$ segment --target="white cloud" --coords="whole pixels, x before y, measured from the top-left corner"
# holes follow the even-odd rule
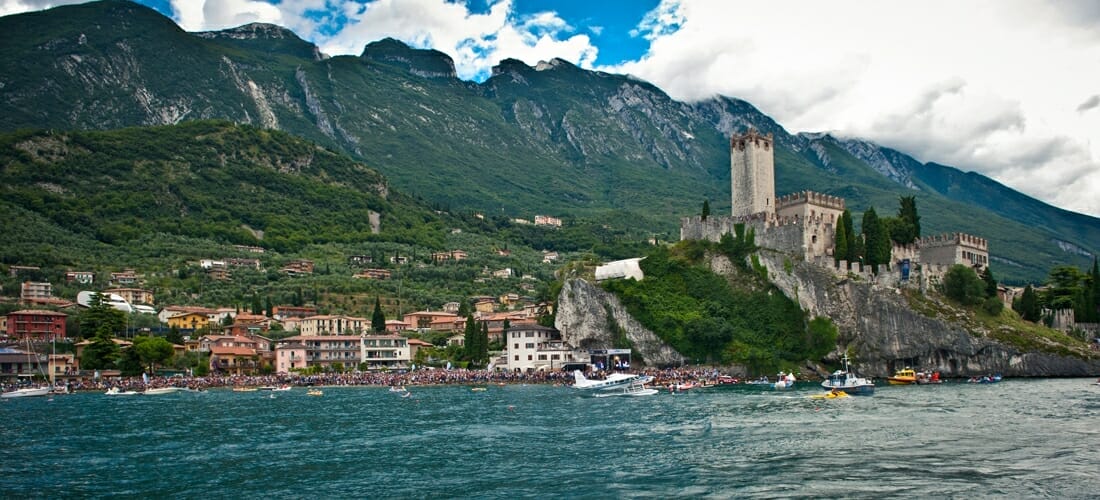
[[[650,51],[638,61],[601,69],[633,74],[656,84],[678,99],[697,100],[720,94],[746,99],[793,131],[822,131],[866,138],[910,153],[923,161],[933,161],[983,173],[1025,193],[1072,210],[1100,216],[1100,142],[1093,139],[1100,128],[1100,113],[1084,112],[1100,104],[1096,92],[1100,85],[1100,2],[1079,0],[1053,6],[1029,0],[928,1],[919,3],[801,0],[752,4],[700,0],[664,1],[639,25],[637,34],[651,40]]]
[[[0,0],[0,17],[15,14],[46,9],[62,5],[80,3],[86,2],[88,0]]]

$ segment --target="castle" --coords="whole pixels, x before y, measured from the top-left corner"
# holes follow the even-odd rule
[[[733,134],[730,140],[731,174],[731,200],[732,212],[730,216],[686,217],[681,219],[681,239],[703,239],[717,241],[725,234],[734,234],[734,225],[741,224],[754,230],[756,243],[760,246],[773,249],[844,272],[871,274],[858,263],[834,262],[833,257],[836,227],[846,207],[843,198],[810,191],[803,191],[776,198],[774,184],[774,138],[772,134],[763,135],[750,128],[745,134]],[[925,276],[934,277],[941,275],[953,264],[965,264],[979,269],[988,265],[988,241],[962,232],[921,238],[910,245],[894,245],[890,263],[879,269],[877,274],[896,273],[903,262],[910,266],[921,264]]]

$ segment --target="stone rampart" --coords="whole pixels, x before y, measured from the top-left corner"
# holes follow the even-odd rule
[[[807,190],[778,197],[776,201],[776,209],[778,210],[803,203],[807,203],[841,211],[845,210],[845,200],[840,197],[832,196]]]
[[[961,245],[984,251],[988,251],[988,242],[986,239],[964,233],[955,232],[939,235],[925,236],[918,241],[921,248],[934,248],[950,246]]]

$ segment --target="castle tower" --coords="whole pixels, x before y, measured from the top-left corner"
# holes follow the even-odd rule
[[[755,130],[750,128],[745,134],[732,136],[730,140],[731,170],[732,212],[733,217],[746,216],[763,212],[771,213],[775,211],[774,165],[773,134],[761,135]]]

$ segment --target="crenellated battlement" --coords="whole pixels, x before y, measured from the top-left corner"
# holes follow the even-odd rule
[[[753,128],[751,128],[743,134],[735,134],[730,137],[730,146],[731,150],[744,151],[748,145],[752,144],[758,147],[762,147],[766,150],[772,150],[774,143],[774,138],[772,133],[762,135]]]
[[[988,251],[988,244],[987,239],[959,232],[928,236],[919,239],[919,245],[922,248],[934,248],[960,245],[983,251]]]
[[[776,198],[776,207],[777,210],[801,204],[810,204],[824,207],[840,211],[845,210],[845,201],[843,198],[807,190],[799,192],[793,193]]]

